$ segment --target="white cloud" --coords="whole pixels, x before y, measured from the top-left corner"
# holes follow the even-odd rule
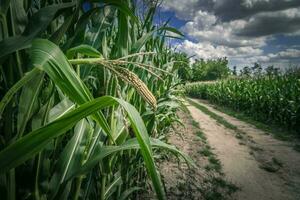
[[[286,49],[286,50],[278,52],[279,53],[274,54],[270,54],[271,59],[272,58],[285,59],[300,59],[300,50],[298,49]]]
[[[185,25],[187,26],[191,26],[199,30],[203,29],[207,29],[213,26],[217,21],[217,20],[216,16],[204,11],[199,10],[195,15],[196,16],[192,19],[194,20],[189,22]]]
[[[177,48],[191,55],[196,55],[196,58],[208,59],[222,57],[228,57],[230,65],[251,65],[256,62],[267,64],[294,62],[300,63],[298,47],[294,47],[280,43],[276,34],[282,34],[286,37],[292,36],[296,37],[300,36],[300,7],[297,7],[299,0],[209,0],[188,0],[184,1],[178,0],[165,0],[163,9],[168,10],[175,11],[176,17],[188,21],[181,29],[185,34],[194,41],[184,40]],[[278,43],[280,49],[285,48],[285,50],[273,53],[267,53],[262,50],[268,47],[268,42]]]
[[[285,64],[294,63],[299,63],[300,57],[300,50],[296,49],[286,49],[282,51],[275,53],[271,53],[265,54],[264,51],[258,48],[254,48],[249,46],[247,47],[238,47],[234,48],[225,46],[217,45],[213,45],[208,42],[203,42],[195,43],[188,40],[184,40],[181,44],[178,44],[177,49],[181,51],[185,52],[190,56],[195,56],[194,59],[214,59],[222,57],[227,57],[231,66],[236,65],[242,66],[251,65],[256,62],[266,65],[274,65],[280,66],[281,64]],[[293,59],[296,62],[292,62]]]
[[[290,62],[294,59],[299,60],[300,58],[300,50],[296,49],[287,49],[274,53],[270,53],[265,55],[259,56],[255,56],[250,59],[253,62],[270,63],[281,63]]]
[[[183,51],[192,56],[192,55],[196,55],[196,56],[199,60],[200,58],[207,59],[212,59],[222,57],[227,57],[231,59],[238,59],[242,58],[243,59],[246,57],[258,56],[262,55],[263,51],[260,49],[255,48],[251,47],[240,47],[234,48],[225,46],[217,45],[212,45],[212,44],[208,42],[204,42],[194,43],[186,39],[183,43],[179,44],[177,48],[182,51]]]
[[[197,0],[183,0],[185,1],[179,0],[164,0],[163,3],[162,8],[165,10],[170,10],[175,11],[176,15],[176,17],[185,20],[189,20],[194,17],[195,8],[199,1]]]
[[[218,22],[216,16],[210,13],[203,11],[198,11],[194,17],[192,21],[187,22],[183,28],[182,26],[182,31],[199,41],[207,41],[213,44],[218,45],[222,45],[232,47],[250,46],[255,47],[261,47],[265,45],[266,37],[260,37],[249,40],[249,38],[237,36],[235,33],[242,29],[246,26],[247,22],[246,20],[236,20],[224,23]]]

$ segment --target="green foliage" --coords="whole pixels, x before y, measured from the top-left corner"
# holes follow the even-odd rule
[[[255,64],[251,67],[247,66],[243,67],[240,71],[239,76],[248,78],[251,77],[258,77],[266,75],[269,76],[276,76],[280,75],[281,72],[280,72],[279,68],[277,68],[271,65],[269,66],[263,67],[261,64],[257,63],[253,63]],[[237,76],[236,69],[235,67],[235,73],[232,74]]]
[[[238,132],[238,131],[237,127],[227,121],[221,116],[220,116],[217,114],[211,111],[206,107],[190,99],[188,99],[188,101],[189,103],[197,108],[203,112],[208,115],[212,118],[216,120],[217,122],[221,124],[225,127],[229,129],[231,129]]]
[[[266,70],[266,75],[271,76],[275,76],[279,75],[279,69],[274,67],[274,66],[271,65],[271,66],[266,67],[265,72]]]
[[[246,66],[240,71],[240,76],[250,77],[252,72],[250,67]]]
[[[205,59],[197,60],[192,66],[192,81],[208,81],[215,80],[228,77],[229,73],[230,75],[230,70],[227,65],[228,65],[228,61],[226,57],[223,58],[203,60]]]
[[[190,96],[198,98],[206,99],[218,105],[231,108],[237,111],[242,111],[256,120],[269,124],[274,124],[279,125],[299,134],[300,114],[300,87],[299,76],[296,74],[285,74],[287,75],[269,76],[262,76],[258,78],[253,78],[231,79],[208,83],[194,83],[186,86],[186,93]]]
[[[149,185],[156,194],[158,199],[165,199],[164,187],[154,161],[155,154],[159,154],[161,149],[170,151],[193,165],[192,160],[175,148],[155,138],[164,138],[164,133],[170,129],[173,122],[178,121],[176,112],[182,103],[178,97],[180,93],[177,87],[180,82],[177,61],[187,61],[185,57],[168,48],[165,42],[170,32],[177,37],[183,37],[180,32],[166,24],[160,27],[153,25],[152,21],[156,8],[155,3],[145,10],[145,17],[136,6],[135,1],[126,0],[80,1],[32,1],[1,1],[0,14],[0,133],[0,189],[1,199],[123,199],[136,197],[140,190],[150,190],[144,185]]]
[[[177,61],[174,65],[178,70],[178,74],[179,78],[185,82],[191,80],[192,76],[192,69],[190,67],[190,62],[189,58],[186,53],[176,53]]]

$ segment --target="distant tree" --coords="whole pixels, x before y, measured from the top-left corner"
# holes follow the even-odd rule
[[[236,76],[237,76],[237,68],[238,67],[234,66],[232,72],[233,75]]]
[[[193,75],[192,80],[195,81],[202,81],[215,80],[228,77],[229,73],[230,75],[230,70],[227,65],[228,65],[228,61],[226,57],[222,58],[214,59],[203,60],[205,59],[196,60],[196,61],[192,66],[192,73]]]
[[[248,77],[251,76],[251,68],[249,66],[245,66],[241,71],[240,69],[240,76],[244,76]]]
[[[293,75],[300,78],[300,66],[293,66],[289,67],[287,70],[286,68],[285,74],[292,75]]]
[[[255,62],[253,67],[251,68],[253,76],[257,77],[262,75],[262,67],[259,63]]]
[[[276,68],[272,65],[265,68],[266,75],[270,76],[274,75],[278,75],[279,73],[279,68]]]

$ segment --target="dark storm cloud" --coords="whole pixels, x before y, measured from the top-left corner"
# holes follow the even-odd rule
[[[212,11],[214,7],[215,4],[213,0],[199,0],[194,2],[196,3],[193,6],[194,10],[205,10]]]
[[[246,25],[246,26],[237,33],[236,34],[240,36],[255,37],[271,35],[282,33],[283,34],[287,34],[296,32],[300,30],[300,14],[298,14],[300,10],[300,9],[291,9],[284,12],[277,12],[265,14],[260,14],[253,17]]]
[[[284,0],[217,0],[214,5],[213,10],[211,10],[211,7],[207,7],[208,11],[212,11],[216,14],[215,15],[219,17],[222,21],[230,21],[235,19],[239,19],[251,16],[258,13],[262,12],[277,11],[286,9],[291,8],[299,7],[300,5],[300,0],[288,0],[290,1]]]
[[[164,9],[175,11],[176,15],[179,19],[188,20],[186,21],[192,20],[198,11],[202,10],[204,11],[208,11],[208,10],[212,11],[214,6],[214,0],[168,0],[164,0],[163,3],[163,8],[166,8]]]
[[[219,19],[221,23],[227,22],[238,19],[244,19],[248,21],[245,27],[241,30],[235,33],[237,36],[252,37],[256,37],[273,35],[278,34],[288,34],[296,32],[300,30],[300,14],[288,12],[300,12],[300,0],[215,0],[212,7],[212,1],[207,5],[206,10],[213,13]]]

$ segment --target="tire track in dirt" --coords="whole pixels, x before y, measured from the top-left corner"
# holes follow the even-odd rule
[[[188,107],[194,119],[200,123],[200,127],[206,135],[209,143],[214,149],[214,153],[218,156],[223,166],[223,170],[229,181],[231,181],[242,189],[235,194],[235,199],[259,199],[263,200],[268,199],[276,200],[287,199],[299,199],[299,192],[295,186],[298,183],[299,169],[300,158],[299,153],[295,151],[286,143],[275,139],[265,133],[246,123],[238,120],[216,110],[206,104],[200,103],[210,110],[221,116],[230,123],[236,126],[251,138],[257,146],[257,149],[263,149],[262,151],[258,151],[252,155],[249,153],[254,149],[250,149],[248,145],[240,145],[241,141],[235,137],[234,131],[226,128],[219,124],[213,119],[198,109],[192,106]],[[261,164],[269,159],[271,159],[274,157],[282,162],[282,167],[275,174],[262,169]]]
[[[167,154],[162,158],[159,159],[157,165],[163,180],[166,192],[167,199],[174,200],[180,199],[197,200],[210,200],[214,199],[223,200],[232,199],[232,194],[237,190],[236,186],[225,180],[225,177],[221,169],[212,169],[208,170],[206,166],[213,166],[210,160],[213,158],[217,160],[216,156],[212,154],[211,149],[207,142],[207,140],[199,129],[199,125],[192,118],[190,114],[187,110],[183,111],[178,111],[177,114],[184,126],[180,124],[175,124],[173,129],[169,130],[166,137],[168,143],[177,147],[181,151],[191,157],[197,166],[197,168],[192,167],[188,167],[187,163],[183,160],[173,156],[171,154]],[[142,194],[138,199],[150,199],[148,200],[156,199],[154,192],[150,190]],[[209,151],[209,155],[204,155],[200,153],[205,149]]]

